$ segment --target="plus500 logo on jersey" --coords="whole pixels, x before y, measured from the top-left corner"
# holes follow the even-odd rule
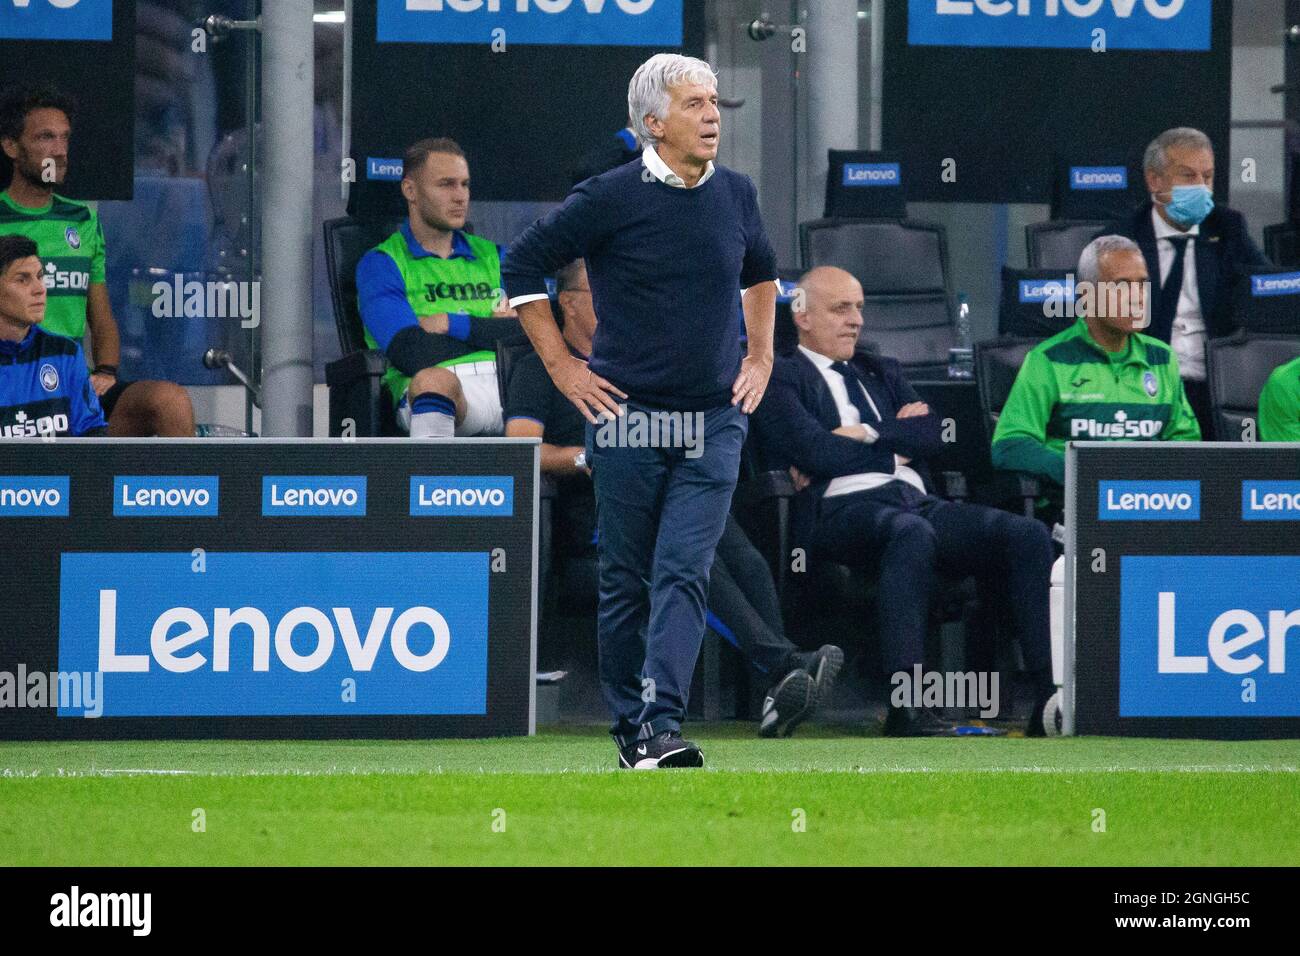
[[[219,480],[217,476],[116,476],[114,482],[113,515],[119,517],[214,517],[218,515]]]
[[[682,0],[379,0],[377,42],[458,43],[490,43],[500,36],[510,43],[529,44],[655,46],[681,46],[682,37]]]
[[[414,516],[484,516],[507,517],[513,515],[513,476],[423,476],[417,475],[410,478],[410,514]]]
[[[1104,30],[1107,49],[1209,51],[1211,3],[1207,0],[909,0],[908,14],[909,43],[913,45],[1092,49],[1096,29]]]
[[[1300,716],[1300,557],[1214,557],[1123,556],[1121,560],[1120,713],[1122,717],[1197,716]]]
[[[1099,497],[1098,514],[1099,520],[1155,520],[1170,521],[1181,520],[1194,521],[1200,518],[1200,487],[1198,481],[1101,481],[1099,485]]]
[[[199,570],[188,552],[176,553],[63,554],[61,564],[59,668],[104,672],[104,716],[243,716],[384,714],[481,714],[486,712],[488,565],[487,553],[208,553]]]
[[[112,0],[0,0],[0,39],[55,40],[112,40]]]

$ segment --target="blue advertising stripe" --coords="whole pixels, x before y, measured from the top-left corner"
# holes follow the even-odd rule
[[[1124,556],[1120,563],[1120,717],[1300,717],[1300,556]]]
[[[1069,182],[1071,190],[1126,190],[1128,186],[1127,167],[1119,166],[1117,167],[1071,167]]]
[[[1300,272],[1259,275],[1251,276],[1251,291],[1253,296],[1258,297],[1285,295],[1300,295]]]
[[[488,44],[502,38],[507,44],[681,47],[683,0],[545,0],[477,0],[379,0],[377,23],[377,42]]]
[[[113,514],[117,517],[217,517],[219,512],[219,477],[214,475],[192,476],[158,475],[128,475],[114,477]]]
[[[58,670],[103,673],[102,717],[486,714],[489,570],[487,553],[383,552],[206,553],[199,564],[185,551],[178,553],[65,553],[61,556]],[[82,716],[81,712],[60,710],[60,716]]]
[[[842,175],[842,185],[846,187],[871,187],[882,186],[897,187],[901,186],[901,165],[897,163],[845,163]]]
[[[1243,480],[1242,485],[1242,520],[1300,521],[1300,481],[1290,480]]]
[[[1159,521],[1197,521],[1200,517],[1200,481],[1119,480],[1099,482],[1098,503],[1098,520]]]
[[[21,476],[0,476],[0,517],[67,517],[69,512],[70,480],[69,476],[56,476],[25,475]]]
[[[61,0],[57,5],[51,0],[0,0],[0,39],[37,40],[84,40],[107,41],[112,39],[113,15],[113,0]]]
[[[1092,49],[1098,38],[1094,31],[1102,30],[1107,50],[1209,51],[1211,40],[1211,0],[908,0],[908,44],[929,46]]]
[[[415,516],[475,516],[508,517],[513,514],[513,476],[442,476],[412,475],[410,479],[410,515]]]
[[[313,475],[263,475],[262,516],[366,516],[367,476]]]

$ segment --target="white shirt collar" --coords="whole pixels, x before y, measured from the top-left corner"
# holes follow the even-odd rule
[[[1152,215],[1156,240],[1168,238],[1178,238],[1199,235],[1199,224],[1184,232],[1168,224],[1160,214],[1158,207],[1153,204]]]
[[[831,368],[835,360],[820,353],[818,353],[800,344],[798,347],[803,354],[810,359],[819,370],[824,371]]]
[[[687,188],[684,180],[675,173],[671,169],[658,155],[653,146],[647,146],[643,153],[643,158],[646,168],[660,181],[670,186],[678,188]],[[703,174],[694,188],[701,186],[712,176],[715,170],[714,164],[711,160],[707,165]]]

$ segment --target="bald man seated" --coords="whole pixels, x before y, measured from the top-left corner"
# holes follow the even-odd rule
[[[802,277],[793,315],[800,342],[793,355],[777,357],[767,394],[754,416],[762,452],[768,465],[790,469],[799,490],[791,511],[793,545],[805,547],[811,557],[877,571],[876,622],[887,674],[909,673],[922,662],[929,613],[940,573],[976,577],[984,626],[1003,619],[1019,641],[1036,697],[1026,733],[1043,735],[1043,709],[1053,692],[1049,627],[1049,583],[1054,554],[1049,534],[1040,522],[987,507],[948,501],[933,494],[926,459],[942,449],[941,423],[906,380],[896,360],[854,352],[862,324],[863,291],[857,279],[842,269],[821,266]],[[894,736],[928,736],[954,733],[956,729],[925,708],[894,707],[892,701],[884,732]],[[990,647],[990,633],[978,635]]]

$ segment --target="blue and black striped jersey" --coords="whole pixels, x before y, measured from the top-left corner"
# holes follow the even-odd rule
[[[95,435],[104,433],[107,425],[99,400],[93,389],[81,346],[71,339],[49,333],[34,325],[20,342],[0,340],[0,438]]]

